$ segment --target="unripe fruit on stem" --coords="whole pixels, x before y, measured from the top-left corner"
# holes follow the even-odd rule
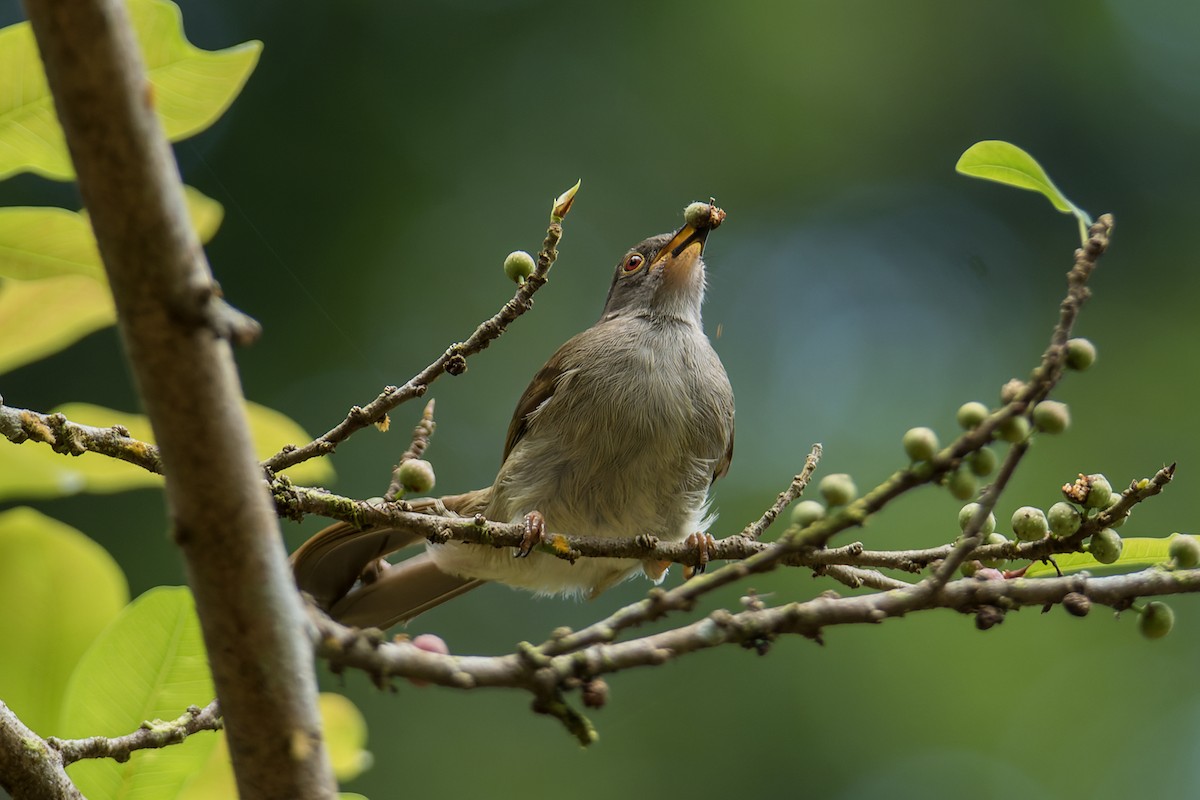
[[[1200,542],[1194,536],[1183,534],[1175,534],[1170,541],[1168,554],[1177,568],[1192,569],[1200,565]]]
[[[1064,501],[1060,501],[1051,506],[1047,515],[1049,527],[1052,534],[1057,537],[1066,538],[1077,532],[1082,522],[1082,515],[1075,506]]]
[[[933,458],[939,448],[938,438],[935,432],[927,427],[914,427],[905,432],[902,441],[905,452],[912,461],[927,461]]]
[[[1029,542],[1043,540],[1049,531],[1048,521],[1045,514],[1041,509],[1029,506],[1017,508],[1012,517],[1011,522],[1014,533],[1019,540]]]
[[[1023,441],[1030,435],[1030,424],[1027,418],[1023,416],[1016,416],[1008,419],[999,425],[998,430],[999,437],[1011,443],[1018,443]]]
[[[974,497],[978,489],[978,480],[966,470],[960,468],[948,478],[946,485],[952,496],[961,501],[967,501]]]
[[[409,459],[399,466],[396,477],[405,490],[409,492],[424,493],[431,491],[435,483],[435,476],[432,465],[427,461],[419,459]]]
[[[1066,348],[1065,363],[1068,368],[1078,371],[1087,370],[1095,361],[1097,352],[1093,343],[1085,338],[1074,338],[1067,341]]]
[[[1003,385],[1000,392],[1000,399],[1003,404],[1007,404],[1013,401],[1027,388],[1027,384],[1023,381],[1017,378],[1013,378]]]
[[[1003,535],[998,533],[990,533],[984,540],[984,545],[997,545],[1008,544],[1009,540]],[[986,567],[994,569],[1000,569],[1007,563],[1007,559],[1003,558],[996,558],[994,559],[981,559],[981,563]]]
[[[970,503],[961,507],[958,517],[958,522],[961,530],[965,531],[970,521],[979,507],[979,503]],[[992,533],[995,529],[996,520],[994,513],[989,513],[980,529],[979,533],[985,536]]]
[[[997,457],[994,451],[986,447],[970,455],[968,459],[968,465],[970,469],[976,476],[985,477],[991,474],[995,469],[997,465]]]
[[[1171,631],[1174,621],[1173,611],[1167,604],[1157,601],[1153,601],[1148,603],[1142,611],[1139,618],[1139,630],[1146,639],[1157,639],[1165,637]]]
[[[1082,504],[1089,508],[1106,508],[1110,503],[1113,496],[1111,484],[1103,474],[1093,474],[1088,476],[1089,488],[1088,493]]]
[[[977,401],[972,401],[964,404],[958,409],[956,417],[959,424],[964,430],[970,430],[978,426],[985,420],[989,413],[986,405]]]
[[[1087,549],[1096,560],[1103,564],[1111,564],[1119,560],[1123,547],[1123,542],[1118,534],[1110,528],[1106,528],[1093,534]]]
[[[842,473],[826,475],[819,483],[819,490],[829,506],[847,505],[857,497],[857,489],[850,475]]]
[[[535,263],[533,258],[528,252],[518,250],[509,254],[504,261],[504,272],[508,278],[521,285],[533,272],[535,268]]]
[[[822,504],[813,500],[805,500],[795,504],[792,509],[790,518],[792,524],[800,528],[803,528],[821,519],[825,516],[826,510]]]
[[[1064,432],[1070,424],[1070,418],[1068,406],[1064,403],[1053,401],[1042,401],[1035,406],[1032,413],[1033,424],[1037,429],[1049,434],[1056,434]]]

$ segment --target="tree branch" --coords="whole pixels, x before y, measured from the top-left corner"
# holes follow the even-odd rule
[[[59,752],[53,749],[37,734],[22,723],[6,704],[0,699],[0,787],[16,800],[83,800],[83,796],[65,772],[65,764]]]
[[[260,489],[262,472],[254,454],[228,337],[247,333],[247,324],[232,324],[187,216],[177,167],[154,112],[153,95],[122,0],[26,0],[26,5],[114,297],[120,329],[137,385],[160,447],[172,535],[183,550],[227,731],[240,797],[332,798],[337,789],[323,744],[311,650],[301,635],[303,616],[270,500]]]
[[[219,731],[224,727],[217,700],[204,707],[191,706],[180,717],[170,721],[157,720],[144,722],[138,730],[122,736],[112,738],[97,736],[81,739],[65,740],[49,736],[47,744],[59,752],[65,766],[83,759],[112,758],[119,762],[126,762],[132,753],[138,750],[160,748],[183,742],[190,735],[204,731]]]
[[[516,653],[495,657],[442,655],[425,650],[405,640],[387,643],[377,631],[362,631],[337,624],[314,607],[310,607],[310,629],[318,655],[328,661],[335,672],[351,667],[369,673],[381,687],[397,676],[455,688],[507,687],[530,691],[536,697],[560,700],[564,692],[582,688],[600,676],[643,666],[657,666],[687,654],[727,644],[737,644],[764,652],[778,635],[799,634],[821,643],[824,630],[840,625],[877,624],[889,618],[931,609],[948,609],[972,615],[985,608],[1002,612],[1028,606],[1047,607],[1073,594],[1121,610],[1140,597],[1200,591],[1200,570],[1150,570],[1098,579],[1082,575],[1062,578],[998,580],[958,579],[930,593],[917,585],[847,598],[827,593],[808,601],[766,608],[757,597],[747,610],[735,613],[720,609],[691,624],[616,643],[614,630],[598,638],[561,630],[539,648],[524,644]],[[579,713],[558,708],[537,708],[561,719],[584,744],[591,742],[590,727],[581,725]]]

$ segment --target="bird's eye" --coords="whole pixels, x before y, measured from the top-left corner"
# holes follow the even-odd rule
[[[630,274],[635,272],[641,267],[644,262],[644,257],[637,253],[631,253],[624,261],[622,269],[625,274]]]

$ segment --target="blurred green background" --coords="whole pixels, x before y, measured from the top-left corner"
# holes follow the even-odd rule
[[[186,180],[226,205],[227,217],[208,254],[228,298],[264,323],[263,340],[238,355],[248,397],[288,413],[315,435],[424,365],[512,295],[500,265],[511,249],[538,249],[551,197],[583,178],[555,269],[534,310],[458,377],[436,384],[439,429],[430,452],[443,491],[475,489],[493,478],[510,412],[530,376],[558,344],[598,315],[614,262],[635,240],[676,227],[685,203],[714,195],[730,216],[707,249],[711,287],[705,320],[738,394],[738,448],[731,473],[717,488],[718,536],[737,531],[784,488],[814,440],[826,445],[823,472],[850,471],[865,489],[901,465],[900,434],[911,425],[931,425],[949,439],[956,407],[970,398],[995,403],[1000,384],[1034,366],[1056,317],[1077,228],[1039,197],[955,176],[956,157],[977,139],[1004,138],[1029,150],[1079,206],[1116,215],[1118,229],[1077,332],[1096,341],[1101,357],[1090,373],[1068,376],[1057,397],[1072,404],[1073,426],[1065,436],[1041,439],[997,511],[1002,522],[1019,504],[1050,505],[1075,473],[1104,471],[1117,487],[1177,459],[1177,484],[1136,512],[1121,533],[1154,537],[1197,528],[1200,447],[1191,406],[1197,390],[1196,178],[1200,176],[1200,4],[1164,2],[547,3],[521,0],[438,3],[181,1],[188,37],[209,50],[258,37],[267,48],[243,95],[215,128],[176,147]],[[594,714],[602,740],[585,752],[517,693],[412,689],[381,695],[359,674],[323,681],[352,695],[368,717],[376,766],[346,788],[371,796],[755,796],[796,793],[839,798],[1195,796],[1200,790],[1200,699],[1194,689],[1200,646],[1200,602],[1176,598],[1177,632],[1161,642],[1143,641],[1131,613],[1116,621],[1103,607],[1084,620],[1027,609],[984,634],[965,616],[927,613],[875,627],[827,630],[824,648],[801,639],[778,642],[766,658],[732,647],[612,678],[610,706]],[[578,626],[641,596],[647,584],[633,581],[588,604],[539,599],[491,586],[418,619],[411,632],[436,631],[459,653],[500,653],[562,625]],[[92,535],[122,562],[134,591],[183,580],[180,562],[166,538],[161,495],[149,492],[43,503],[39,507]],[[2,379],[5,402],[41,410],[70,399],[137,408],[112,329]],[[858,533],[870,547],[931,546],[953,538],[958,502],[934,489],[906,498]],[[337,491],[361,497],[380,493],[420,408],[396,410],[390,435],[367,430],[336,452]],[[79,205],[74,188],[23,175],[0,184],[0,203]],[[790,570],[753,584],[778,604],[839,586]],[[321,526],[285,524],[290,547]],[[4,25],[22,16],[11,1],[1,4]],[[734,590],[704,606],[736,605]]]

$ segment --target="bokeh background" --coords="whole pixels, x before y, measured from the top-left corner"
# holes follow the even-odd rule
[[[511,249],[538,249],[551,197],[583,178],[551,280],[533,311],[459,376],[436,384],[439,429],[430,454],[446,492],[490,483],[515,399],[553,348],[598,315],[614,262],[633,241],[678,226],[685,203],[714,195],[730,216],[708,247],[711,287],[705,320],[738,394],[738,448],[731,473],[717,488],[718,536],[739,530],[786,485],[813,441],[825,444],[824,472],[848,471],[866,488],[902,465],[901,432],[916,424],[953,436],[955,408],[973,398],[995,404],[1000,384],[1034,366],[1054,322],[1077,229],[1040,197],[956,176],[954,161],[975,140],[1003,138],[1030,150],[1079,206],[1118,218],[1113,250],[1102,262],[1079,332],[1097,342],[1101,358],[1089,373],[1068,376],[1057,397],[1072,404],[1073,426],[1063,437],[1042,437],[997,512],[1002,521],[1020,504],[1049,505],[1075,473],[1103,471],[1119,486],[1178,460],[1177,484],[1137,511],[1121,533],[1154,536],[1197,529],[1200,452],[1195,422],[1200,158],[1200,5],[1159,0],[980,3],[545,2],[526,0],[427,3],[192,0],[181,2],[189,38],[211,50],[257,37],[267,44],[260,65],[233,109],[209,132],[176,146],[186,181],[225,204],[227,217],[208,254],[227,296],[265,324],[262,342],[238,355],[248,397],[288,413],[314,434],[419,369],[512,295],[500,265]],[[1176,633],[1157,643],[1139,637],[1134,615],[1019,612],[984,634],[966,617],[942,612],[825,633],[826,644],[780,640],[766,657],[730,647],[611,679],[611,704],[593,715],[602,739],[585,752],[519,694],[411,688],[381,695],[359,674],[322,681],[353,696],[369,719],[375,767],[346,787],[372,797],[727,796],[1117,798],[1200,794],[1200,601],[1178,598]],[[491,586],[420,618],[410,630],[439,632],[458,653],[500,653],[562,625],[578,626],[641,596],[647,584],[633,581],[588,604],[539,599]],[[103,543],[125,567],[134,591],[183,580],[180,562],[166,538],[161,495],[151,491],[40,504]],[[6,402],[38,409],[73,399],[137,409],[114,330],[3,378]],[[955,536],[958,502],[930,488],[898,503],[856,535],[874,548],[937,545]],[[380,493],[420,408],[395,411],[390,435],[367,430],[336,452],[337,492],[363,497]],[[24,176],[0,184],[0,203],[79,205],[73,187]],[[753,585],[779,603],[838,587],[794,570],[764,577]],[[321,526],[285,524],[291,547]],[[2,2],[4,25],[21,17],[17,3]],[[734,590],[705,605],[736,605]]]

